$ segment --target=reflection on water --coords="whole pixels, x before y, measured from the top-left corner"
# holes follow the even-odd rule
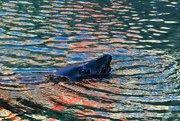
[[[31,0],[5,1],[0,1],[0,100],[0,120],[44,120],[48,121],[73,120],[93,120],[97,121],[122,120],[176,120],[180,119],[179,114],[179,61],[179,49],[177,49],[179,44],[178,34],[179,16],[179,1],[175,0],[173,1],[164,0],[160,1],[150,0],[146,1],[112,0],[107,0],[103,1],[97,0],[90,1],[86,0],[64,0],[48,1],[44,0],[38,1]],[[91,79],[78,82],[72,81],[64,77],[52,76],[45,76],[57,69],[75,63],[83,63],[100,56],[105,53],[109,53],[113,56],[112,65],[112,74],[107,78],[100,80]],[[171,56],[168,51],[172,54]]]

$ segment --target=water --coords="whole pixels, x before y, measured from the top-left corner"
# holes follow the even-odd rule
[[[134,1],[128,0],[107,0],[103,1],[97,0],[57,0],[53,1],[43,0],[11,0],[2,0],[0,3],[0,82],[0,120],[4,120],[53,121],[90,120],[98,121],[121,120],[161,120],[165,121],[180,120],[179,112],[180,108],[179,84],[180,54],[180,33],[179,25],[180,2],[177,0],[145,0]],[[59,68],[76,63],[86,62],[107,53],[113,56],[112,65],[112,75],[102,80],[85,80],[81,82],[74,82],[62,77],[56,79],[56,77],[49,78],[45,76]]]

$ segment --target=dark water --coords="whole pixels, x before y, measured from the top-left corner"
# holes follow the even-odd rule
[[[0,120],[53,121],[92,120],[97,121],[124,120],[141,120],[176,121],[180,120],[180,102],[179,87],[180,77],[179,73],[180,65],[180,4],[179,0],[121,0],[58,0],[53,1],[45,0],[1,0],[0,5],[0,80]],[[107,78],[100,80],[85,80],[81,82],[76,82],[63,78],[52,79],[44,76],[58,68],[64,67],[71,64],[85,62],[107,53],[113,55],[112,66],[112,74]]]

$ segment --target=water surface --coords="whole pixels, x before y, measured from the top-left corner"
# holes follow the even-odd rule
[[[11,0],[2,0],[0,3],[0,98],[0,120],[5,120],[52,121],[91,120],[97,121],[124,120],[180,120],[179,113],[180,109],[179,84],[180,46],[179,35],[180,30],[179,24],[180,2],[177,0],[169,1],[171,0],[145,0],[134,1],[128,0],[106,0],[102,1],[98,0],[57,0],[53,1],[43,0]],[[76,63],[83,63],[96,58],[104,54],[110,54],[113,56],[112,65],[112,74],[107,78],[100,80],[91,79],[78,82],[71,81],[64,77],[51,77],[45,76],[57,69]]]

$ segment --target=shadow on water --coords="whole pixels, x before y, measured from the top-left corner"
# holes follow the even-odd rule
[[[97,121],[102,120],[106,121],[129,120],[179,120],[179,105],[180,101],[179,94],[179,68],[180,61],[179,38],[179,0],[169,1],[157,1],[149,0],[145,1],[115,0],[106,0],[102,1],[98,0],[64,0],[48,1],[44,0],[38,1],[30,0],[6,1],[4,0],[0,2],[0,120],[35,120],[39,121],[44,120],[48,121],[91,120]],[[66,77],[54,75],[55,76],[47,76],[56,70],[74,64],[85,63],[104,54],[111,54],[113,58],[111,63],[112,71],[111,75],[100,80],[92,78],[81,81],[72,81]]]

